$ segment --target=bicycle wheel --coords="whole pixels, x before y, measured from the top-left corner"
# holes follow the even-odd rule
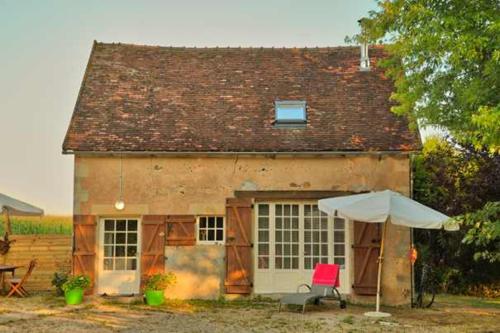
[[[421,308],[429,308],[431,307],[433,303],[435,298],[436,290],[435,288],[431,286],[427,286],[424,290],[421,290],[416,299],[415,306]]]

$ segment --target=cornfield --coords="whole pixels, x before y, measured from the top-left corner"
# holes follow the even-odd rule
[[[72,216],[62,216],[48,215],[41,217],[11,217],[12,233],[20,235],[50,234],[55,234],[72,235]],[[0,216],[0,235],[3,235],[5,231],[5,226],[4,217]]]

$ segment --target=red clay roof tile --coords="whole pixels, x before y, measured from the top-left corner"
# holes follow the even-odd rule
[[[385,56],[382,46],[370,48],[372,71],[359,72],[359,47],[345,47],[303,49],[295,48],[177,48],[95,43],[93,49],[72,118],[63,145],[64,152],[303,152],[358,151],[404,151],[421,149],[419,135],[410,131],[406,120],[391,113],[389,97],[394,88],[392,83],[376,65],[377,60]],[[303,128],[291,129],[274,127],[275,100],[305,100],[307,104],[307,125]]]

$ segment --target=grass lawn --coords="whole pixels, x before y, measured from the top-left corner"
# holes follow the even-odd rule
[[[400,307],[382,309],[393,314],[390,318],[376,320],[363,316],[364,311],[372,310],[372,307],[349,304],[347,309],[342,310],[334,303],[320,306],[311,306],[304,316],[296,311],[277,312],[277,302],[261,299],[229,301],[169,301],[163,306],[154,308],[146,306],[139,301],[125,303],[98,297],[86,300],[83,305],[74,307],[65,306],[63,299],[46,293],[35,295],[25,299],[0,299],[0,332],[169,332],[357,332],[498,332],[500,313],[499,300],[487,300],[471,297],[460,297],[444,295],[438,297],[436,306],[430,309],[419,310]]]
[[[58,234],[71,235],[72,231],[72,216],[65,216],[47,215],[40,217],[11,217],[12,232],[19,235],[34,234]],[[4,235],[5,228],[4,217],[0,216],[0,235]]]
[[[448,295],[437,295],[437,301],[441,304],[445,304],[451,306],[455,305],[462,306],[467,306],[479,308],[495,308],[500,310],[500,298],[482,298],[466,296]]]

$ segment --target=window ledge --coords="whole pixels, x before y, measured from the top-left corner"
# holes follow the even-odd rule
[[[224,246],[225,244],[225,242],[223,241],[198,241],[196,245],[210,245],[215,246],[213,245],[220,246]]]
[[[303,121],[276,121],[274,122],[274,126],[275,128],[292,129],[303,129],[307,127],[307,122]]]

